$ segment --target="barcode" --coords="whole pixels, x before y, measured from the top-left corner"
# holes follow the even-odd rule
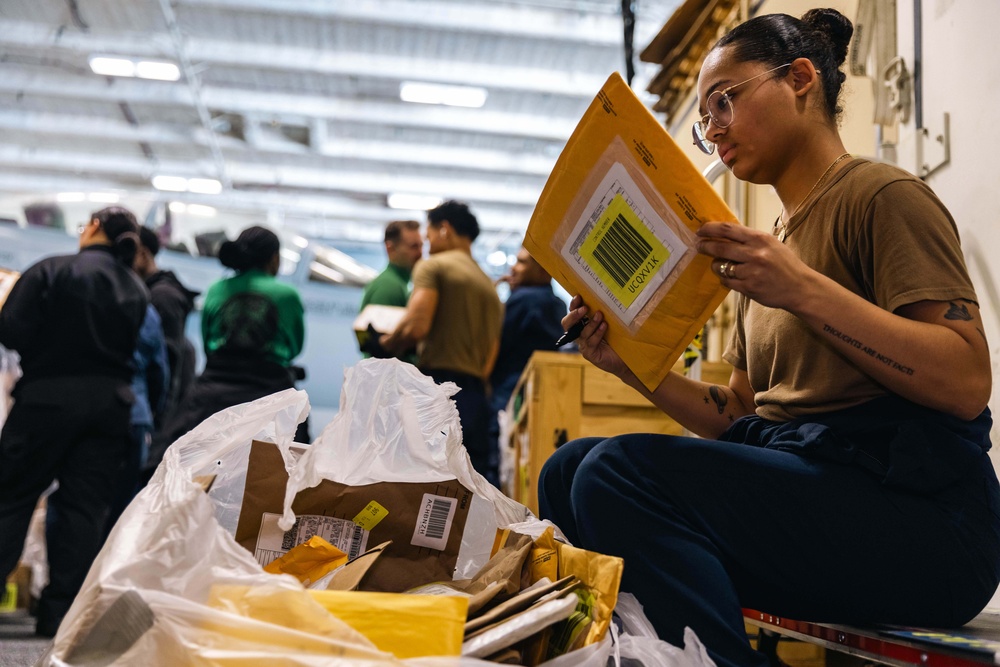
[[[445,551],[451,531],[458,502],[455,498],[425,493],[421,501],[411,541],[411,545]]]
[[[601,266],[618,285],[623,288],[651,255],[653,248],[637,231],[630,226],[621,213],[613,221],[603,237],[597,244],[594,250],[594,257]]]
[[[352,560],[360,554],[363,544],[364,530],[359,525],[354,525],[350,540],[350,545],[348,553],[348,559]]]
[[[255,558],[262,567],[265,567],[279,558],[284,555],[287,551],[259,549],[255,553]]]
[[[286,552],[290,550],[298,544],[298,534],[301,523],[301,517],[296,517],[295,521],[291,529],[284,532],[282,539],[281,549]]]
[[[427,537],[435,539],[441,539],[444,535],[450,510],[453,503],[446,500],[433,499],[431,504],[430,515],[427,523],[426,532]]]

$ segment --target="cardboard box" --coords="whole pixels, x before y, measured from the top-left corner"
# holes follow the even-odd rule
[[[473,495],[456,480],[422,483],[387,482],[357,486],[348,486],[327,480],[298,494],[291,506],[296,515],[296,524],[286,532],[279,528],[288,476],[279,451],[274,444],[255,441],[251,447],[244,497],[235,537],[236,541],[255,555],[263,567],[310,537],[318,534],[353,559],[379,543],[392,541],[367,572],[360,588],[370,591],[401,592],[430,582],[452,579]]]

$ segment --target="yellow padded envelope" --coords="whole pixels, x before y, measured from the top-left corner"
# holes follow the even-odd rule
[[[579,123],[555,165],[531,217],[524,244],[531,254],[570,294],[581,294],[591,310],[602,310],[608,322],[607,341],[649,390],[655,389],[728,293],[711,269],[711,258],[695,251],[695,232],[705,221],[737,221],[733,212],[616,72],[606,82]]]
[[[347,591],[286,590],[258,587],[215,585],[210,590],[208,605],[214,608],[279,626],[293,628],[305,634],[299,641],[306,643],[310,635],[345,642],[347,647],[363,653],[367,639],[379,650],[392,654],[401,659],[428,656],[460,656],[468,603],[466,597]],[[268,637],[261,635],[258,640],[267,644]]]

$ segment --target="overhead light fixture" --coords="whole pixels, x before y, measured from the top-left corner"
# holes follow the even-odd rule
[[[175,192],[183,192],[187,190],[188,179],[183,177],[162,175],[157,175],[152,178],[152,183],[153,187],[159,190]]]
[[[202,194],[219,194],[222,190],[222,183],[216,179],[198,178],[189,178],[178,176],[162,175],[158,175],[153,177],[151,181],[154,188],[165,191],[176,192],[183,192],[187,191]]]
[[[180,70],[177,64],[169,61],[147,60],[139,60],[115,56],[90,56],[89,63],[91,68],[94,73],[106,76],[129,77],[135,77],[166,81],[177,81],[180,77]]]
[[[403,82],[400,86],[400,98],[404,101],[408,102],[476,108],[482,107],[485,103],[488,94],[486,89],[479,87],[413,82]]]
[[[65,192],[56,194],[56,201],[61,203],[76,202],[81,202],[86,201],[86,193],[80,192]]]
[[[170,202],[168,205],[169,210],[173,213],[181,214],[186,213],[187,209],[187,205],[182,202]]]
[[[502,250],[496,250],[488,255],[487,261],[490,265],[499,267],[507,265],[507,253]]]
[[[130,59],[118,57],[97,56],[89,58],[89,63],[91,68],[94,73],[107,76],[134,77],[136,74],[136,63]]]
[[[118,203],[120,199],[119,194],[104,192],[95,192],[89,194],[87,197],[88,201],[98,203],[107,203],[111,204]]]
[[[217,213],[217,209],[211,206],[196,204],[187,204],[186,209],[187,213],[194,216],[203,217],[215,217]]]
[[[443,202],[443,198],[427,195],[417,195],[401,193],[392,193],[387,196],[387,204],[389,208],[405,210],[420,210],[425,211],[436,207]]]
[[[180,77],[180,68],[174,63],[166,61],[148,61],[144,60],[136,63],[135,68],[135,76],[141,78],[165,81],[177,81]]]
[[[222,183],[216,179],[196,178],[191,178],[187,180],[187,189],[192,192],[203,194],[219,194],[222,190]]]

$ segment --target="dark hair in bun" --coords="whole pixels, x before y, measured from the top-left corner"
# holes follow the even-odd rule
[[[90,219],[98,221],[105,235],[111,241],[113,254],[120,261],[131,266],[137,252],[140,241],[138,234],[139,226],[133,213],[126,208],[115,206],[102,209],[92,214]]]
[[[769,68],[777,68],[798,58],[808,58],[819,71],[827,112],[834,119],[843,111],[838,101],[846,76],[840,69],[846,59],[848,48],[854,30],[851,21],[834,9],[811,9],[798,19],[786,14],[772,14],[755,17],[739,25],[720,39],[713,48],[729,47],[738,60],[762,62]]]
[[[222,264],[239,272],[254,269],[265,269],[268,264],[280,250],[280,243],[276,234],[269,229],[259,226],[253,226],[244,230],[235,241],[226,241],[222,243],[219,252],[219,258]]]

